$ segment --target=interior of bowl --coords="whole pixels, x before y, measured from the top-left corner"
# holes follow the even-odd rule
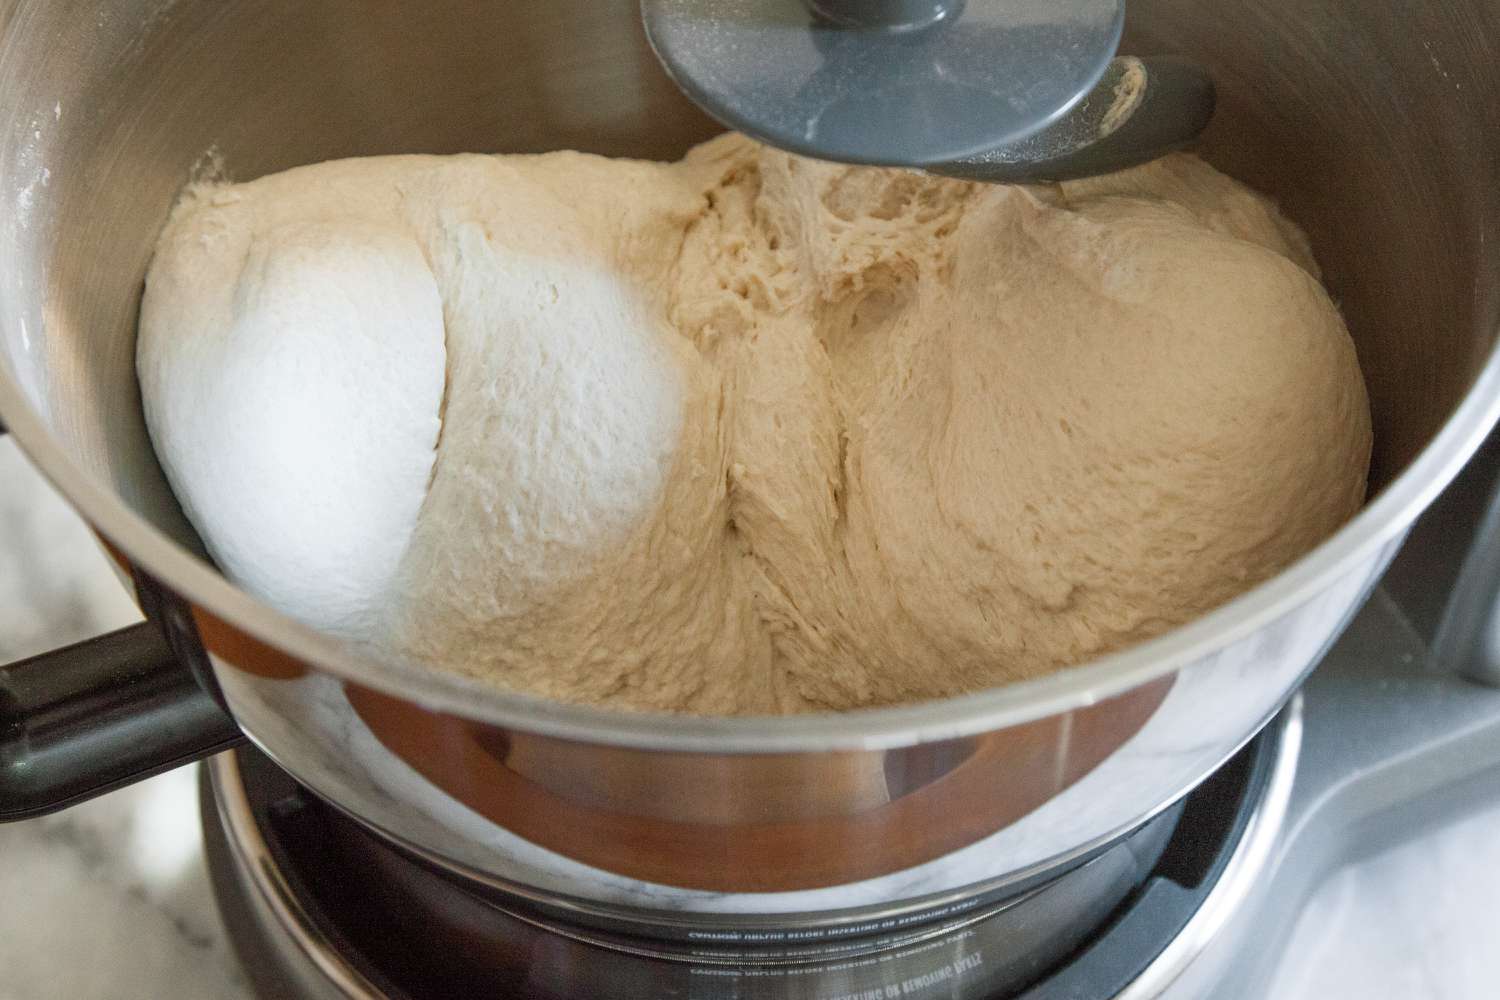
[[[293,5],[269,0],[120,0],[89,5],[0,1],[0,198],[0,359],[56,442],[82,471],[171,539],[202,553],[158,467],[143,423],[134,370],[134,337],[140,291],[154,241],[175,196],[196,169],[240,180],[328,158],[400,152],[517,151],[575,148],[611,155],[671,158],[720,129],[683,99],[656,65],[629,0],[558,0],[544,4],[457,0],[375,5],[348,0]],[[1493,109],[1500,107],[1500,75],[1494,72],[1500,9],[1481,0],[1370,6],[1358,0],[1270,0],[1209,7],[1194,0],[1131,0],[1126,48],[1134,52],[1187,54],[1210,66],[1220,86],[1220,110],[1201,150],[1220,167],[1274,196],[1311,235],[1327,281],[1353,331],[1372,400],[1377,441],[1372,490],[1389,484],[1429,442],[1464,395],[1491,348],[1500,306],[1500,149]]]

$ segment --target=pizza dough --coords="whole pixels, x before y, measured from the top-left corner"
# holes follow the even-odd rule
[[[625,708],[731,714],[838,710],[940,697],[1043,674],[1144,639],[1201,614],[1286,566],[1341,524],[1362,504],[1370,449],[1368,405],[1353,346],[1300,234],[1265,200],[1186,154],[1109,177],[1049,187],[998,187],[805,160],[726,134],[672,164],[609,160],[567,151],[536,156],[392,157],[322,163],[240,185],[191,188],[162,235],[143,301],[137,362],[149,428],[170,482],[224,573],[287,614],[401,657],[549,697]]]

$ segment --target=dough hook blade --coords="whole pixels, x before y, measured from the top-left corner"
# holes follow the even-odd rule
[[[1124,22],[1124,0],[641,0],[646,33],[667,71],[688,96],[722,123],[780,148],[812,157],[852,163],[922,168],[936,173],[994,182],[1052,181],[1104,173],[1148,161],[1196,139],[1212,116],[1215,100],[1212,79],[1197,65],[1166,59],[1115,58]]]

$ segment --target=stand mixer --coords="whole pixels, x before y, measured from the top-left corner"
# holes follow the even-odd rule
[[[1488,644],[1497,456],[1490,446],[1427,519],[1417,519],[1487,437],[1500,413],[1500,77],[1500,11],[1483,0],[1392,6],[1344,0],[1257,0],[1204,11],[1182,0],[1092,0],[945,3],[649,2],[444,0],[383,6],[267,0],[105,0],[80,6],[0,0],[0,194],[14,210],[0,214],[0,419],[112,549],[151,619],[128,633],[0,669],[0,815],[40,812],[245,739],[259,747],[215,756],[206,768],[205,824],[225,919],[267,996],[394,998],[451,995],[836,998],[1254,996],[1256,974],[1312,882],[1335,865],[1495,792],[1500,710]],[[1182,630],[1040,681],[899,709],[802,719],[659,719],[509,697],[367,660],[260,605],[216,572],[169,490],[144,430],[134,367],[136,308],[150,250],[180,187],[206,158],[241,180],[345,155],[568,149],[670,160],[727,124],[794,151],[989,180],[1054,180],[1134,164],[1195,138],[1207,162],[1276,198],[1307,233],[1355,338],[1377,432],[1369,504],[1348,526],[1288,571]],[[881,801],[843,801],[835,761],[880,778]],[[1303,683],[1416,524],[1411,540],[1322,668]]]
[[[538,999],[588,996],[875,1000],[891,998],[1257,997],[1299,906],[1335,867],[1500,795],[1500,694],[1466,684],[1453,667],[1490,679],[1473,650],[1494,596],[1493,491],[1500,478],[1500,447],[1491,446],[1416,531],[1418,541],[1308,684],[1256,739],[1189,796],[1077,868],[996,894],[969,892],[912,914],[871,908],[859,926],[823,925],[815,915],[711,929],[611,927],[471,885],[388,847],[339,816],[254,751],[216,758],[203,773],[202,804],[217,897],[248,966],[265,994],[394,1000],[501,989]],[[908,0],[728,0],[643,0],[644,21],[654,50],[678,86],[715,119],[777,147],[833,161],[905,167],[990,182],[1046,182],[1106,172],[1145,162],[1195,139],[1213,115],[1214,89],[1206,73],[1185,60],[1113,58],[1123,24],[1123,3]],[[1433,594],[1447,594],[1441,625],[1431,612]],[[411,946],[393,959],[385,945],[396,937]],[[329,868],[346,874],[331,884],[319,875]],[[455,941],[469,942],[460,958],[448,951]],[[1465,565],[1456,578],[1438,567]]]

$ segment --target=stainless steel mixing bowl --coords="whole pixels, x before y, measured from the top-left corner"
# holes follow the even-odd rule
[[[826,717],[727,720],[623,715],[500,693],[445,674],[365,657],[274,613],[224,580],[208,562],[163,479],[144,428],[133,367],[136,309],[151,246],[175,196],[196,166],[212,160],[236,180],[332,157],[395,152],[524,151],[571,147],[611,154],[673,158],[716,129],[671,88],[643,41],[634,4],[621,0],[360,2],[261,0],[3,0],[0,24],[0,414],[23,447],[128,563],[186,601],[171,620],[180,644],[202,642],[229,708],[246,733],[297,778],[367,823],[438,863],[581,911],[779,914],[860,907],[1021,880],[1081,855],[1160,810],[1209,773],[1280,706],[1362,599],[1413,521],[1482,440],[1500,408],[1500,364],[1494,356],[1500,288],[1500,6],[1487,0],[1369,3],[1362,0],[1131,0],[1126,52],[1187,55],[1213,69],[1222,103],[1202,150],[1215,164],[1275,196],[1308,231],[1357,342],[1373,403],[1377,443],[1370,504],[1303,561],[1209,616],[1151,642],[1041,680],[936,703]]]

